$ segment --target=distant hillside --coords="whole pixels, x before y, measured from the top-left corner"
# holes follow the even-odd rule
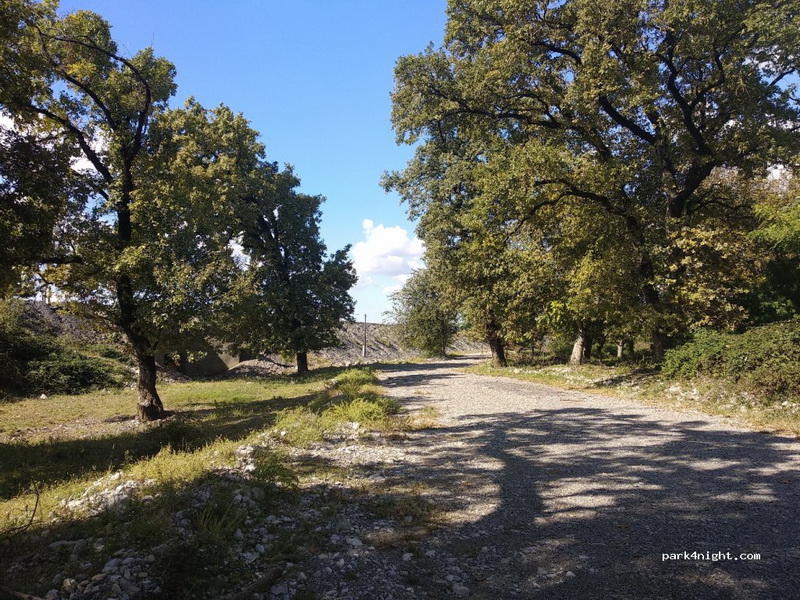
[[[310,355],[310,366],[315,367],[332,365],[339,366],[368,362],[391,361],[415,358],[419,352],[401,347],[396,326],[382,323],[367,323],[367,357],[361,357],[364,332],[364,322],[347,323],[339,334],[340,345]],[[72,343],[94,344],[101,343],[113,345],[119,344],[120,337],[99,331],[85,320],[41,302],[28,302],[25,316],[28,326],[38,334],[70,339]],[[232,375],[260,375],[289,372],[293,369],[292,358],[275,355],[253,359],[239,360],[246,357],[221,352],[210,354],[204,358],[184,364],[183,373],[190,376],[208,376],[228,373]],[[448,351],[456,354],[489,352],[484,344],[470,340],[464,336],[459,336]]]
[[[413,358],[420,354],[416,351],[402,348],[397,330],[397,326],[389,324],[367,323],[367,352],[366,361],[371,362],[378,360],[399,360],[405,358]],[[324,350],[316,354],[317,358],[325,360],[333,364],[339,364],[362,361],[362,351],[364,328],[364,322],[347,324],[342,330],[340,335],[341,345],[335,348]],[[485,345],[468,339],[464,336],[459,336],[448,351],[454,353],[472,353],[489,351]]]

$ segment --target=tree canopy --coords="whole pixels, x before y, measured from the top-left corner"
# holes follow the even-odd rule
[[[347,246],[328,256],[319,231],[322,197],[303,194],[296,190],[300,182],[290,167],[280,172],[276,164],[263,164],[260,170],[261,181],[254,193],[246,197],[242,241],[242,247],[248,260],[241,304],[235,310],[235,343],[261,352],[266,349],[295,355],[298,374],[308,371],[308,352],[338,344],[337,333],[343,321],[352,319],[353,303],[348,291],[357,281]]]
[[[402,194],[433,257],[455,267],[473,262],[485,271],[465,293],[498,320],[496,329],[508,341],[533,321],[581,329],[598,320],[620,333],[634,331],[651,338],[656,356],[671,342],[696,326],[734,327],[748,320],[744,297],[759,281],[759,251],[748,234],[757,224],[752,195],[742,193],[742,181],[766,176],[771,165],[792,165],[799,148],[800,107],[792,75],[797,72],[800,29],[796,4],[785,2],[651,2],[628,0],[601,5],[588,1],[452,0],[443,46],[402,58],[396,63],[393,120],[399,141],[417,145],[415,156],[404,171],[387,176],[386,185]],[[541,301],[522,307],[501,296],[501,287],[512,289],[511,297],[534,286]],[[525,274],[535,270],[530,259],[558,274],[525,285]],[[507,253],[529,260],[506,260]]]
[[[54,4],[12,0],[0,9],[0,35],[7,43],[0,56],[0,107],[12,124],[0,134],[0,232],[14,244],[0,250],[4,272],[0,280],[3,290],[19,282],[23,269],[35,269],[40,282],[54,287],[73,307],[124,333],[138,364],[139,417],[146,420],[161,417],[165,412],[156,388],[156,356],[201,349],[226,339],[223,323],[230,324],[229,312],[245,292],[271,309],[254,320],[268,331],[258,342],[301,354],[333,343],[335,329],[353,310],[348,291],[355,281],[346,248],[327,258],[318,232],[320,197],[295,193],[298,181],[290,171],[280,173],[265,157],[259,135],[243,116],[222,105],[209,110],[190,97],[180,109],[169,105],[175,90],[175,66],[146,47],[130,57],[121,53],[111,35],[110,25],[97,14],[83,10],[57,17]],[[254,255],[246,269],[236,258],[240,242]],[[247,287],[260,278],[261,288]]]
[[[448,348],[459,328],[457,309],[443,292],[437,281],[437,275],[430,269],[421,269],[413,272],[401,289],[391,295],[392,309],[389,314],[399,329],[401,343],[405,346],[419,351],[428,356],[445,356]]]

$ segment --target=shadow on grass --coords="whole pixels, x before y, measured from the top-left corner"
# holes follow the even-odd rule
[[[357,504],[362,511],[384,517],[413,514],[416,525],[387,537],[367,538],[377,545],[413,544],[428,533],[426,518],[427,503],[420,501],[419,494],[385,490],[360,491],[322,482],[300,489],[290,485],[276,486],[274,482],[290,472],[299,477],[305,474],[337,480],[342,477],[343,467],[322,456],[279,465],[284,472],[277,475],[274,469],[258,470],[246,477],[235,471],[211,471],[189,481],[159,483],[135,492],[126,502],[93,515],[64,516],[45,530],[19,536],[13,544],[0,542],[0,564],[15,566],[5,574],[3,583],[16,590],[43,595],[53,587],[53,578],[71,577],[79,581],[89,579],[120,551],[134,549],[140,558],[154,552],[158,559],[151,564],[139,564],[129,567],[135,580],[137,568],[143,567],[153,584],[141,588],[142,597],[175,600],[225,597],[226,593],[239,591],[270,569],[312,558],[321,552],[333,551],[330,525]],[[93,598],[111,593],[112,578],[101,579]],[[315,517],[297,519],[297,513],[312,507]],[[269,518],[276,514],[293,516],[289,522]],[[256,560],[246,556],[258,551]],[[240,502],[243,492],[250,499]],[[102,542],[100,550],[92,542]]]
[[[274,422],[276,413],[285,408],[310,404],[316,399],[316,392],[292,398],[276,397],[263,400],[228,400],[216,403],[205,401],[185,404],[165,420],[144,425],[135,425],[130,431],[109,435],[76,439],[45,440],[29,443],[22,441],[0,443],[0,500],[11,498],[24,491],[33,483],[46,485],[69,480],[83,475],[117,469],[128,463],[154,456],[163,448],[170,447],[177,450],[192,451],[218,439],[229,440],[242,439],[254,431],[268,427]],[[301,385],[326,381],[341,373],[345,368],[329,367],[315,370],[304,376],[292,375],[250,379],[264,383]],[[118,415],[104,421],[110,423],[130,421],[134,416]]]
[[[0,499],[8,499],[24,491],[32,483],[47,485],[94,473],[117,469],[126,464],[153,456],[166,447],[184,451],[196,450],[216,440],[237,440],[247,437],[250,433],[268,427],[274,422],[276,413],[284,408],[309,404],[317,395],[313,393],[293,398],[274,398],[256,401],[226,402],[212,408],[187,407],[162,422],[140,426],[127,432],[94,438],[47,440],[31,443],[0,443]]]

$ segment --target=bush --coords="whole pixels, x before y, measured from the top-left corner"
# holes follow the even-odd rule
[[[114,346],[103,344],[93,344],[81,349],[84,352],[91,355],[96,355],[100,357],[114,360],[124,364],[134,365],[135,363],[133,357],[120,348]]]
[[[53,337],[35,333],[25,327],[22,319],[23,307],[21,302],[3,301],[0,305],[0,390],[23,395],[65,393],[79,393],[91,389],[119,385],[127,375],[126,371],[112,361],[88,357],[63,347]]]
[[[667,352],[661,372],[668,377],[692,377],[700,375],[725,378],[741,383],[764,395],[769,400],[777,400],[789,396],[800,397],[800,318],[757,327],[740,334],[730,334],[706,331],[699,332],[692,341]]]
[[[75,394],[94,389],[112,387],[121,384],[119,370],[100,359],[90,358],[64,350],[52,353],[46,358],[28,362],[25,375],[25,388],[28,393],[51,393]]]
[[[378,379],[373,370],[369,368],[355,368],[346,370],[334,379],[334,386],[337,391],[351,399],[356,397],[363,386],[376,384]]]
[[[388,416],[396,411],[390,402],[361,398],[356,399],[332,406],[323,413],[323,417],[326,421],[335,424],[346,422],[357,422],[369,426],[375,426],[384,422]]]

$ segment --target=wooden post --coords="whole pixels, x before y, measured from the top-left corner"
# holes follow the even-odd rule
[[[364,317],[363,342],[362,349],[362,357],[365,358],[367,353],[367,315],[365,312]]]

